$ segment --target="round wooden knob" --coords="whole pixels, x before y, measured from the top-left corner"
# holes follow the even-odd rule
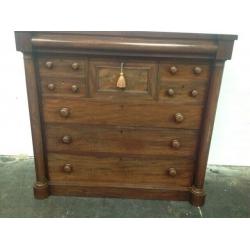
[[[171,66],[170,69],[170,73],[174,75],[175,74],[176,74],[178,70],[176,66]]]
[[[67,135],[66,135],[62,137],[62,142],[66,144],[70,144],[72,141],[72,140],[71,136]]]
[[[71,173],[73,170],[73,168],[71,164],[65,164],[63,168],[63,171],[66,173]]]
[[[194,67],[194,68],[193,70],[194,74],[198,75],[202,73],[202,68],[200,67]]]
[[[168,97],[169,96],[174,96],[175,92],[174,90],[170,88],[170,89],[167,90]]]
[[[53,67],[53,62],[49,61],[48,60],[45,64],[48,69],[52,69]]]
[[[74,93],[78,92],[79,88],[77,85],[72,85],[71,89],[73,93]]]
[[[174,177],[177,175],[177,172],[175,168],[169,168],[168,171],[169,176]]]
[[[172,148],[177,149],[179,149],[181,145],[179,141],[177,139],[173,139],[175,140],[172,140],[171,144]]]
[[[61,108],[60,111],[60,115],[63,117],[68,117],[70,114],[70,109],[68,108]]]
[[[73,62],[71,66],[73,70],[78,70],[79,68],[79,64],[75,62],[74,63]]]
[[[47,87],[50,91],[54,91],[55,89],[55,84],[51,83],[47,85]]]
[[[193,90],[192,89],[191,94],[192,97],[196,97],[198,95],[198,91],[197,90]]]
[[[184,116],[180,113],[176,113],[174,117],[175,117],[175,121],[178,123],[180,123],[184,120]]]

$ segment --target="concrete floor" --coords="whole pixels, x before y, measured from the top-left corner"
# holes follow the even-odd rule
[[[109,198],[87,198],[65,197],[51,197],[45,200],[34,200],[32,187],[34,179],[34,164],[33,159],[22,156],[14,157],[6,157],[2,156],[0,159],[0,217],[47,217],[51,218],[55,217],[59,218],[68,217],[99,217],[132,218],[139,217],[170,218],[215,217],[219,218],[224,217],[250,217],[250,167],[235,167],[209,166],[207,171],[206,184],[207,197],[205,206],[198,208],[192,206],[187,202],[162,201],[154,200],[113,199]]]

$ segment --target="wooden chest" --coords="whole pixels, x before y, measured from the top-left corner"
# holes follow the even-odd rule
[[[233,44],[237,36],[233,35],[191,34],[140,32],[15,32],[17,49],[23,52],[24,59],[37,179],[34,186],[35,198],[45,198],[51,195],[118,197],[156,199],[188,200],[198,207],[204,203],[205,192],[203,188],[208,155],[219,90],[225,61],[231,58]]]

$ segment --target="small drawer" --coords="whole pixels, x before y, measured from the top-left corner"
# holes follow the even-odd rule
[[[118,99],[122,96],[131,98],[132,96],[136,99],[141,98],[147,99],[148,98],[153,99],[156,95],[157,69],[157,64],[153,62],[128,60],[123,58],[119,59],[114,59],[94,59],[90,60],[90,88],[91,96],[96,99],[102,99],[109,98]],[[118,81],[122,73],[123,81],[124,85],[123,87],[119,85]]]
[[[42,56],[38,58],[38,64],[39,72],[41,77],[78,77],[82,78],[86,76],[86,60],[82,58],[74,57],[76,58],[64,56],[66,57],[64,57]]]
[[[122,187],[152,187],[159,188],[180,186],[181,187],[190,187],[192,184],[194,161],[189,159],[169,159],[165,160],[157,159],[134,158],[126,157],[103,157],[49,153],[48,156],[48,169],[49,177],[52,182],[72,183],[80,185],[86,185]]]
[[[42,94],[45,96],[86,96],[87,91],[85,79],[81,78],[64,78],[42,77],[40,81],[42,86]]]
[[[58,125],[46,124],[46,130],[47,150],[50,152],[60,152],[74,154],[92,154],[107,155],[144,156],[169,157],[167,156],[190,157],[194,157],[198,138],[198,130],[160,129],[146,129],[142,128],[138,129],[127,127],[102,127],[73,125]]]
[[[176,60],[171,60],[164,62],[160,62],[159,67],[159,81],[161,82],[176,81],[183,80],[200,81],[207,81],[209,80],[210,70],[210,64],[209,62],[201,61],[196,61]]]
[[[159,84],[159,101],[161,101],[171,103],[178,103],[179,105],[187,103],[194,104],[198,104],[203,105],[206,99],[207,93],[207,91],[208,81],[191,81],[184,79],[186,80],[177,81],[161,81]]]

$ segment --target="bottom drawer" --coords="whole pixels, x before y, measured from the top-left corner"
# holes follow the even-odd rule
[[[86,156],[50,153],[48,155],[48,172],[50,181],[57,183],[64,183],[76,185],[84,185],[106,187],[143,187],[148,188],[181,187],[190,187],[192,182],[194,161],[190,159],[171,159],[167,160],[138,158],[114,157],[104,157]]]

